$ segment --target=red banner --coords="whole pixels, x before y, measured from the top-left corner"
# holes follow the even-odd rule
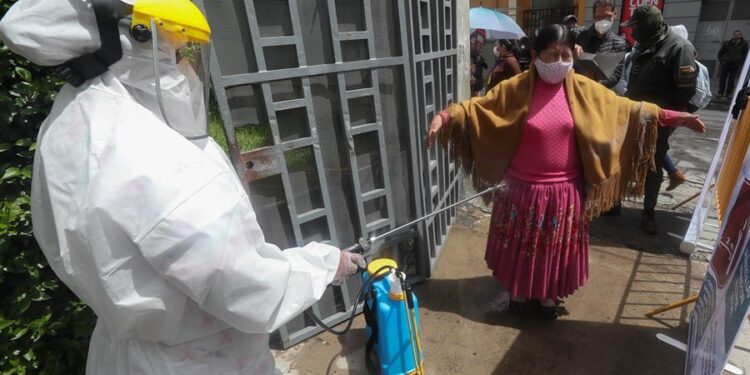
[[[621,18],[620,22],[623,23],[631,18],[634,11],[637,7],[646,4],[650,4],[657,7],[661,11],[663,12],[664,0],[624,0],[622,5]],[[631,46],[635,43],[635,42],[631,35],[631,28],[621,26],[619,29],[619,34],[627,39]]]

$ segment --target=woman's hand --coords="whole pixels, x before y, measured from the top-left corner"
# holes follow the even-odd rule
[[[431,149],[434,141],[439,134],[443,125],[443,119],[440,115],[436,115],[431,121],[428,129],[426,142],[428,147],[426,148]]]
[[[705,125],[700,119],[698,115],[688,113],[684,112],[668,111],[668,113],[666,116],[669,120],[663,122],[665,125],[675,127],[683,127],[691,129],[698,133],[705,133]]]
[[[674,120],[674,126],[677,126],[690,129],[697,133],[704,133],[706,130],[706,125],[701,120],[698,116],[691,113],[684,112],[680,112]]]

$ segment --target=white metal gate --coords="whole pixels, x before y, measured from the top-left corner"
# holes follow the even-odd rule
[[[198,4],[204,9],[213,32],[211,77],[233,163],[246,184],[266,239],[284,248],[319,240],[343,247],[355,242],[357,238],[381,233],[458,199],[458,172],[443,150],[424,150],[423,139],[430,117],[452,100],[456,82],[455,0],[204,0]],[[455,211],[437,216],[409,235],[389,244],[401,264],[420,277],[429,276]],[[340,287],[330,287],[314,309],[329,325],[343,320],[361,284],[358,279]],[[279,330],[282,346],[289,347],[320,331],[302,315]]]

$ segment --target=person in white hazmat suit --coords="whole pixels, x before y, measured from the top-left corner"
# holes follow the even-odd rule
[[[137,0],[124,3],[117,0],[19,0],[0,21],[0,37],[10,49],[39,65],[52,66],[69,81],[61,90],[39,133],[33,171],[32,216],[35,236],[55,273],[96,313],[98,320],[91,339],[86,372],[90,374],[278,374],[268,345],[269,333],[302,312],[320,298],[330,282],[342,282],[366,264],[361,256],[319,243],[283,250],[266,242],[244,188],[222,150],[207,134],[203,87],[197,75],[186,61],[176,62],[176,50],[189,42],[207,42],[211,31],[200,10],[188,0]]]

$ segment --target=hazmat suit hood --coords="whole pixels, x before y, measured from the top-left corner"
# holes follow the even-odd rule
[[[186,57],[176,61],[177,51],[163,34],[158,33],[158,50],[156,54],[159,74],[159,85],[157,89],[153,68],[154,56],[151,43],[140,43],[130,37],[127,24],[123,22],[120,27],[120,39],[123,51],[123,58],[109,68],[110,72],[124,85],[137,101],[185,137],[193,141],[198,141],[207,137],[207,122],[203,83]],[[160,111],[157,90],[160,90],[164,113]]]
[[[39,0],[35,1],[20,1],[12,6],[0,21],[0,38],[10,50],[41,66],[56,66],[76,57],[95,51],[100,47],[100,41],[96,23],[96,18],[90,3],[82,0]]]
[[[109,67],[108,71],[123,85],[138,103],[142,105],[187,139],[198,140],[207,137],[207,120],[203,84],[186,58],[176,62],[176,50],[162,32],[154,33],[158,39],[158,51],[154,53],[151,42],[142,43],[136,41],[130,36],[128,19],[123,19],[119,26],[122,57],[119,61]],[[0,38],[13,51],[42,66],[57,66],[69,60],[97,50],[101,45],[94,12],[89,1],[73,0],[28,0],[20,2],[9,10],[0,22]],[[154,58],[158,61],[159,78],[161,97],[164,113],[160,111],[155,77]]]

